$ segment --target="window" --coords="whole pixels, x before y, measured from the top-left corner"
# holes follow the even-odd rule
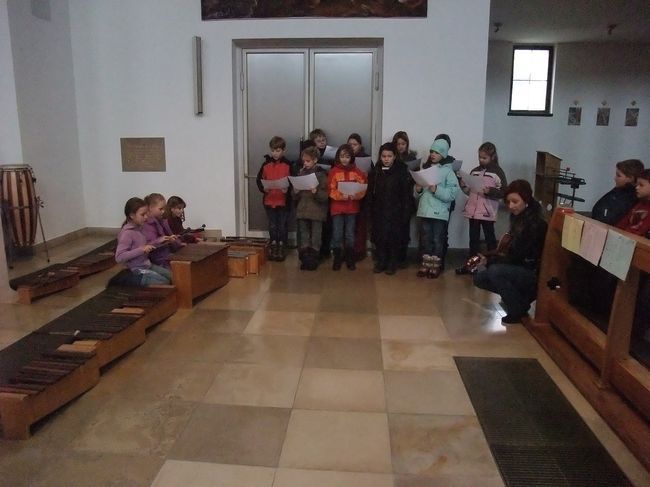
[[[508,115],[523,115],[552,116],[551,109],[552,80],[553,76],[553,46],[514,46],[512,68],[510,105]]]

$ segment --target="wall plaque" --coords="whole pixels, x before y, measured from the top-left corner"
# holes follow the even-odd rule
[[[154,137],[150,138],[121,138],[122,172],[166,172],[166,164],[164,138],[160,137]]]

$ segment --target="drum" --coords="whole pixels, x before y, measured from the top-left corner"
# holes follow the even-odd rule
[[[36,237],[38,210],[38,201],[35,189],[35,180],[31,166],[27,165],[0,165],[0,198],[3,208],[3,213],[9,218],[7,223],[11,231],[11,241],[15,247],[29,247],[33,245]]]

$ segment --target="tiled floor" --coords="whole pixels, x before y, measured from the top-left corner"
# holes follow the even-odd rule
[[[356,272],[332,272],[326,264],[316,272],[300,272],[294,255],[284,263],[269,263],[260,276],[235,279],[190,310],[182,310],[150,331],[146,343],[108,368],[95,388],[36,425],[32,439],[21,442],[0,441],[0,486],[118,486],[343,487],[501,486],[502,482],[452,357],[458,355],[537,358],[637,486],[650,484],[650,477],[530,336],[522,326],[502,327],[498,297],[471,287],[470,279],[448,272],[436,281],[417,279],[413,268],[391,276],[371,274],[369,260],[363,261]],[[5,346],[102,289],[111,271],[83,280],[80,286],[27,305],[1,304],[0,346]],[[86,238],[64,252],[54,248],[53,259],[66,260],[102,242]],[[18,263],[13,275],[27,272],[32,264]]]

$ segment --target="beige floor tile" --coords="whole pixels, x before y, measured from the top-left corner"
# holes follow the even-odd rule
[[[370,339],[315,337],[311,337],[304,367],[315,368],[329,368],[352,369],[382,370],[381,341]]]
[[[389,315],[379,315],[381,339],[384,340],[419,341],[417,342],[428,341],[449,340],[449,335],[440,318],[436,316],[411,316]]]
[[[375,293],[368,290],[365,284],[361,283],[352,286],[349,282],[344,285],[340,283],[332,283],[332,288],[325,288],[322,294],[320,304],[318,310],[322,312],[349,313],[362,313],[377,314],[377,299]],[[360,292],[361,288],[364,291]]]
[[[119,396],[108,399],[93,416],[90,422],[72,443],[74,450],[118,453],[134,455],[165,456],[186,424],[195,406],[195,403],[173,400],[132,399]]]
[[[291,311],[273,311],[264,309],[260,309],[255,312],[243,333],[254,335],[285,335],[306,336],[310,336],[314,323],[315,313],[311,312]]]
[[[477,418],[469,416],[446,416],[389,414],[393,469],[396,474],[408,474],[427,477],[441,475],[497,476],[498,472],[479,424]]]
[[[386,387],[387,410],[392,413],[430,414],[445,415],[476,415],[459,373],[455,371],[433,370],[426,372],[414,372],[392,371],[387,370],[383,373]]]
[[[275,468],[238,465],[228,465],[211,463],[171,460],[167,460],[164,464],[154,481],[151,487],[178,487],[182,486],[193,487],[212,487],[216,485],[220,487],[272,487],[275,472]]]
[[[391,473],[391,465],[387,418],[385,414],[379,413],[311,411],[293,409],[280,461],[280,466],[287,468],[385,473]]]
[[[273,487],[303,487],[307,486],[312,487],[393,487],[393,476],[386,474],[363,473],[310,470],[303,470],[279,468],[276,473]]]
[[[182,362],[190,361],[215,363],[220,362],[225,362],[236,350],[240,350],[243,346],[243,337],[240,335],[234,335],[211,333],[205,333],[195,332],[187,330],[182,332],[175,333],[166,340],[165,346],[155,350],[149,359],[159,361]]]
[[[203,402],[221,404],[291,408],[293,403],[301,373],[301,367],[279,367],[266,365],[244,364],[237,364],[229,363],[223,365],[204,397]]]
[[[255,311],[259,306],[267,291],[254,290],[249,292],[245,291],[234,291],[229,288],[230,284],[225,287],[211,294],[202,300],[196,305],[197,309],[211,309],[234,310],[242,310]]]
[[[207,309],[199,309],[195,308],[191,310],[179,310],[171,317],[161,324],[160,328],[167,331],[186,331],[208,333],[219,333],[228,334],[241,333],[245,328],[253,315],[253,311]]]
[[[237,342],[230,350],[227,356],[227,362],[248,363],[252,363],[281,366],[297,367],[301,367],[304,361],[308,342],[308,337],[290,336],[248,335],[242,335],[240,336],[234,336]]]
[[[321,294],[290,293],[268,292],[261,301],[259,309],[279,311],[314,312],[318,309],[321,297]]]
[[[300,409],[331,410],[340,411],[372,411],[383,412],[386,408],[385,404],[383,375],[381,371],[332,369],[316,369],[304,368],[293,407]]]
[[[453,353],[446,344],[446,342],[435,342],[421,343],[402,341],[387,341],[382,341],[382,350],[384,369],[389,370],[416,371],[424,371],[436,369],[440,369],[455,370],[455,365],[453,361]]]
[[[381,315],[408,315],[431,316],[440,316],[439,310],[432,300],[428,299],[405,299],[403,295],[386,296],[378,300],[378,313]]]
[[[187,426],[178,438],[169,454],[168,459],[270,467],[277,467],[291,411],[289,409],[205,404],[199,404],[193,412]]]
[[[273,279],[269,288],[269,292],[274,293],[294,293],[319,294],[323,289],[324,284],[322,279],[319,279],[318,276],[314,277],[311,273],[308,273],[303,276],[298,276],[292,279]]]
[[[315,315],[315,325],[311,336],[337,337],[344,338],[379,338],[379,320],[376,314],[320,312]]]
[[[438,475],[430,477],[426,477],[405,475],[397,475],[395,478],[394,487],[502,487],[504,484],[500,476],[493,476],[483,475],[477,476],[455,475]]]

